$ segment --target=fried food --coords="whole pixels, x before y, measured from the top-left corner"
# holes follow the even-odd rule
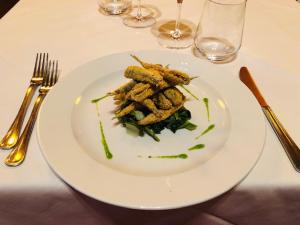
[[[139,125],[146,125],[156,123],[164,120],[171,116],[173,114],[183,106],[183,102],[182,104],[167,110],[158,110],[160,115],[161,116],[158,116],[154,113],[152,113],[148,114],[145,118],[139,121],[138,122]]]
[[[176,70],[172,70],[167,67],[169,66],[165,66],[165,67],[159,64],[152,64],[144,62],[134,55],[130,55],[146,69],[155,70],[160,73],[163,78],[168,84],[172,86],[181,85],[188,85],[193,78],[195,78],[196,77],[191,77],[187,74],[181,71]]]
[[[131,81],[121,86],[117,89],[112,92],[111,92],[108,94],[115,95],[123,93],[127,93],[129,91],[135,86],[136,82],[137,81],[132,80]]]
[[[137,83],[127,94],[125,98],[128,99],[133,100],[137,102],[142,102],[147,98],[151,96],[155,93],[155,91],[151,86],[150,84],[144,83]]]
[[[125,100],[126,94],[124,93],[120,93],[115,95],[114,95],[113,99],[117,101],[117,100],[121,101]]]
[[[138,125],[146,125],[156,123],[166,119],[169,117],[182,107],[186,99],[184,95],[175,87],[176,85],[189,84],[193,78],[181,71],[173,70],[166,66],[144,62],[137,57],[138,56],[130,55],[142,66],[128,66],[124,72],[124,76],[132,80],[109,94],[113,95],[115,102],[118,106],[118,109],[115,113],[117,118],[122,117],[138,109],[144,111],[146,113],[144,118],[138,121]]]
[[[130,104],[124,108],[119,111],[118,110],[115,114],[116,117],[122,117],[128,114],[133,111],[137,108],[137,104],[133,102],[133,103]]]
[[[168,100],[170,100],[172,103],[172,105],[177,106],[183,103],[185,99],[185,96],[175,87],[171,87],[173,88],[169,88],[165,90],[164,89],[164,94]]]
[[[131,57],[135,59],[135,60],[141,64],[141,66],[147,69],[153,69],[160,72],[162,72],[168,67],[164,67],[160,64],[153,64],[147,63],[141,60],[136,56],[135,55],[131,55]]]
[[[166,82],[164,81],[162,76],[157,70],[151,69],[147,69],[142,67],[136,66],[128,66],[126,70],[124,75],[126,76],[124,77],[130,78],[136,81],[141,82],[148,83],[154,86],[161,87],[166,86]]]
[[[155,104],[152,99],[146,99],[143,101],[143,105],[146,107],[156,115],[154,116],[161,117],[161,113],[159,109],[158,110]]]
[[[163,93],[159,93],[153,97],[153,100],[156,105],[159,109],[165,109],[163,110],[170,109],[172,106],[172,102],[167,98],[166,97]]]
[[[180,71],[174,70],[166,70],[162,75],[165,80],[171,85],[173,86],[178,85],[186,85],[190,83],[191,79],[194,79],[190,77],[185,73]]]

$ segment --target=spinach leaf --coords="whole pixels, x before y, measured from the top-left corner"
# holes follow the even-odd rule
[[[154,131],[150,128],[146,126],[144,127],[144,131],[156,141],[159,142],[160,140],[156,135]]]
[[[198,126],[188,121],[186,121],[183,125],[178,128],[181,129],[186,129],[190,131],[195,130],[197,127]]]
[[[174,134],[178,129],[182,129],[185,128],[186,125],[184,124],[190,119],[191,119],[191,112],[183,107],[180,109],[165,121],[167,122],[166,128],[170,129]]]
[[[160,141],[156,134],[160,134],[162,130],[166,128],[171,130],[174,134],[177,130],[182,129],[186,129],[191,131],[196,129],[197,127],[198,126],[188,121],[191,119],[191,115],[190,111],[183,107],[173,114],[173,115],[166,119],[157,123],[152,124],[144,126],[138,124],[138,121],[144,118],[147,114],[147,112],[137,110],[130,113],[118,119],[123,124],[123,126],[136,132],[138,131],[140,136],[143,136],[144,134],[145,133],[152,137],[155,141]]]
[[[166,122],[164,121],[162,121],[160,122],[148,125],[149,128],[153,130],[156,134],[160,134],[163,129],[165,129],[166,125]]]

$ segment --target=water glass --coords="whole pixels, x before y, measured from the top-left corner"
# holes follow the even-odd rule
[[[245,18],[246,2],[248,0],[206,0],[194,40],[195,46],[203,56],[212,61],[226,61],[230,59],[235,57],[237,53],[240,48],[242,41],[244,22]]]

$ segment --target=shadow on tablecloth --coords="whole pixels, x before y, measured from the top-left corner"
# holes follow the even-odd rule
[[[290,225],[299,224],[300,218],[298,211],[300,204],[300,190],[296,188],[283,189],[275,187],[271,189],[257,188],[253,190],[234,189],[214,199],[204,203],[178,209],[155,211],[128,209],[107,204],[88,197],[76,191],[69,187],[67,192],[60,190],[28,190],[21,192],[10,190],[0,192],[0,225],[58,225],[62,224],[71,225],[229,225],[233,224],[238,225]]]

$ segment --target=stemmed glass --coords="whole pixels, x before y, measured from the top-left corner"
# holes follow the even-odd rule
[[[168,48],[176,48],[174,49],[186,48],[192,45],[193,43],[193,38],[195,30],[195,28],[191,25],[193,24],[186,21],[182,21],[181,18],[181,12],[183,0],[177,0],[177,17],[175,21],[174,20],[168,21],[160,26],[159,29],[158,41],[160,45],[161,45]]]
[[[141,0],[138,0],[137,9],[136,15],[130,15],[124,18],[123,21],[123,22],[126,26],[138,28],[148,27],[151,26],[156,23],[156,21],[154,17],[149,14],[149,15],[144,16],[142,12]]]
[[[101,10],[103,10],[104,13],[105,11],[105,15],[118,15],[126,11],[131,5],[131,0],[98,0],[98,3]]]

